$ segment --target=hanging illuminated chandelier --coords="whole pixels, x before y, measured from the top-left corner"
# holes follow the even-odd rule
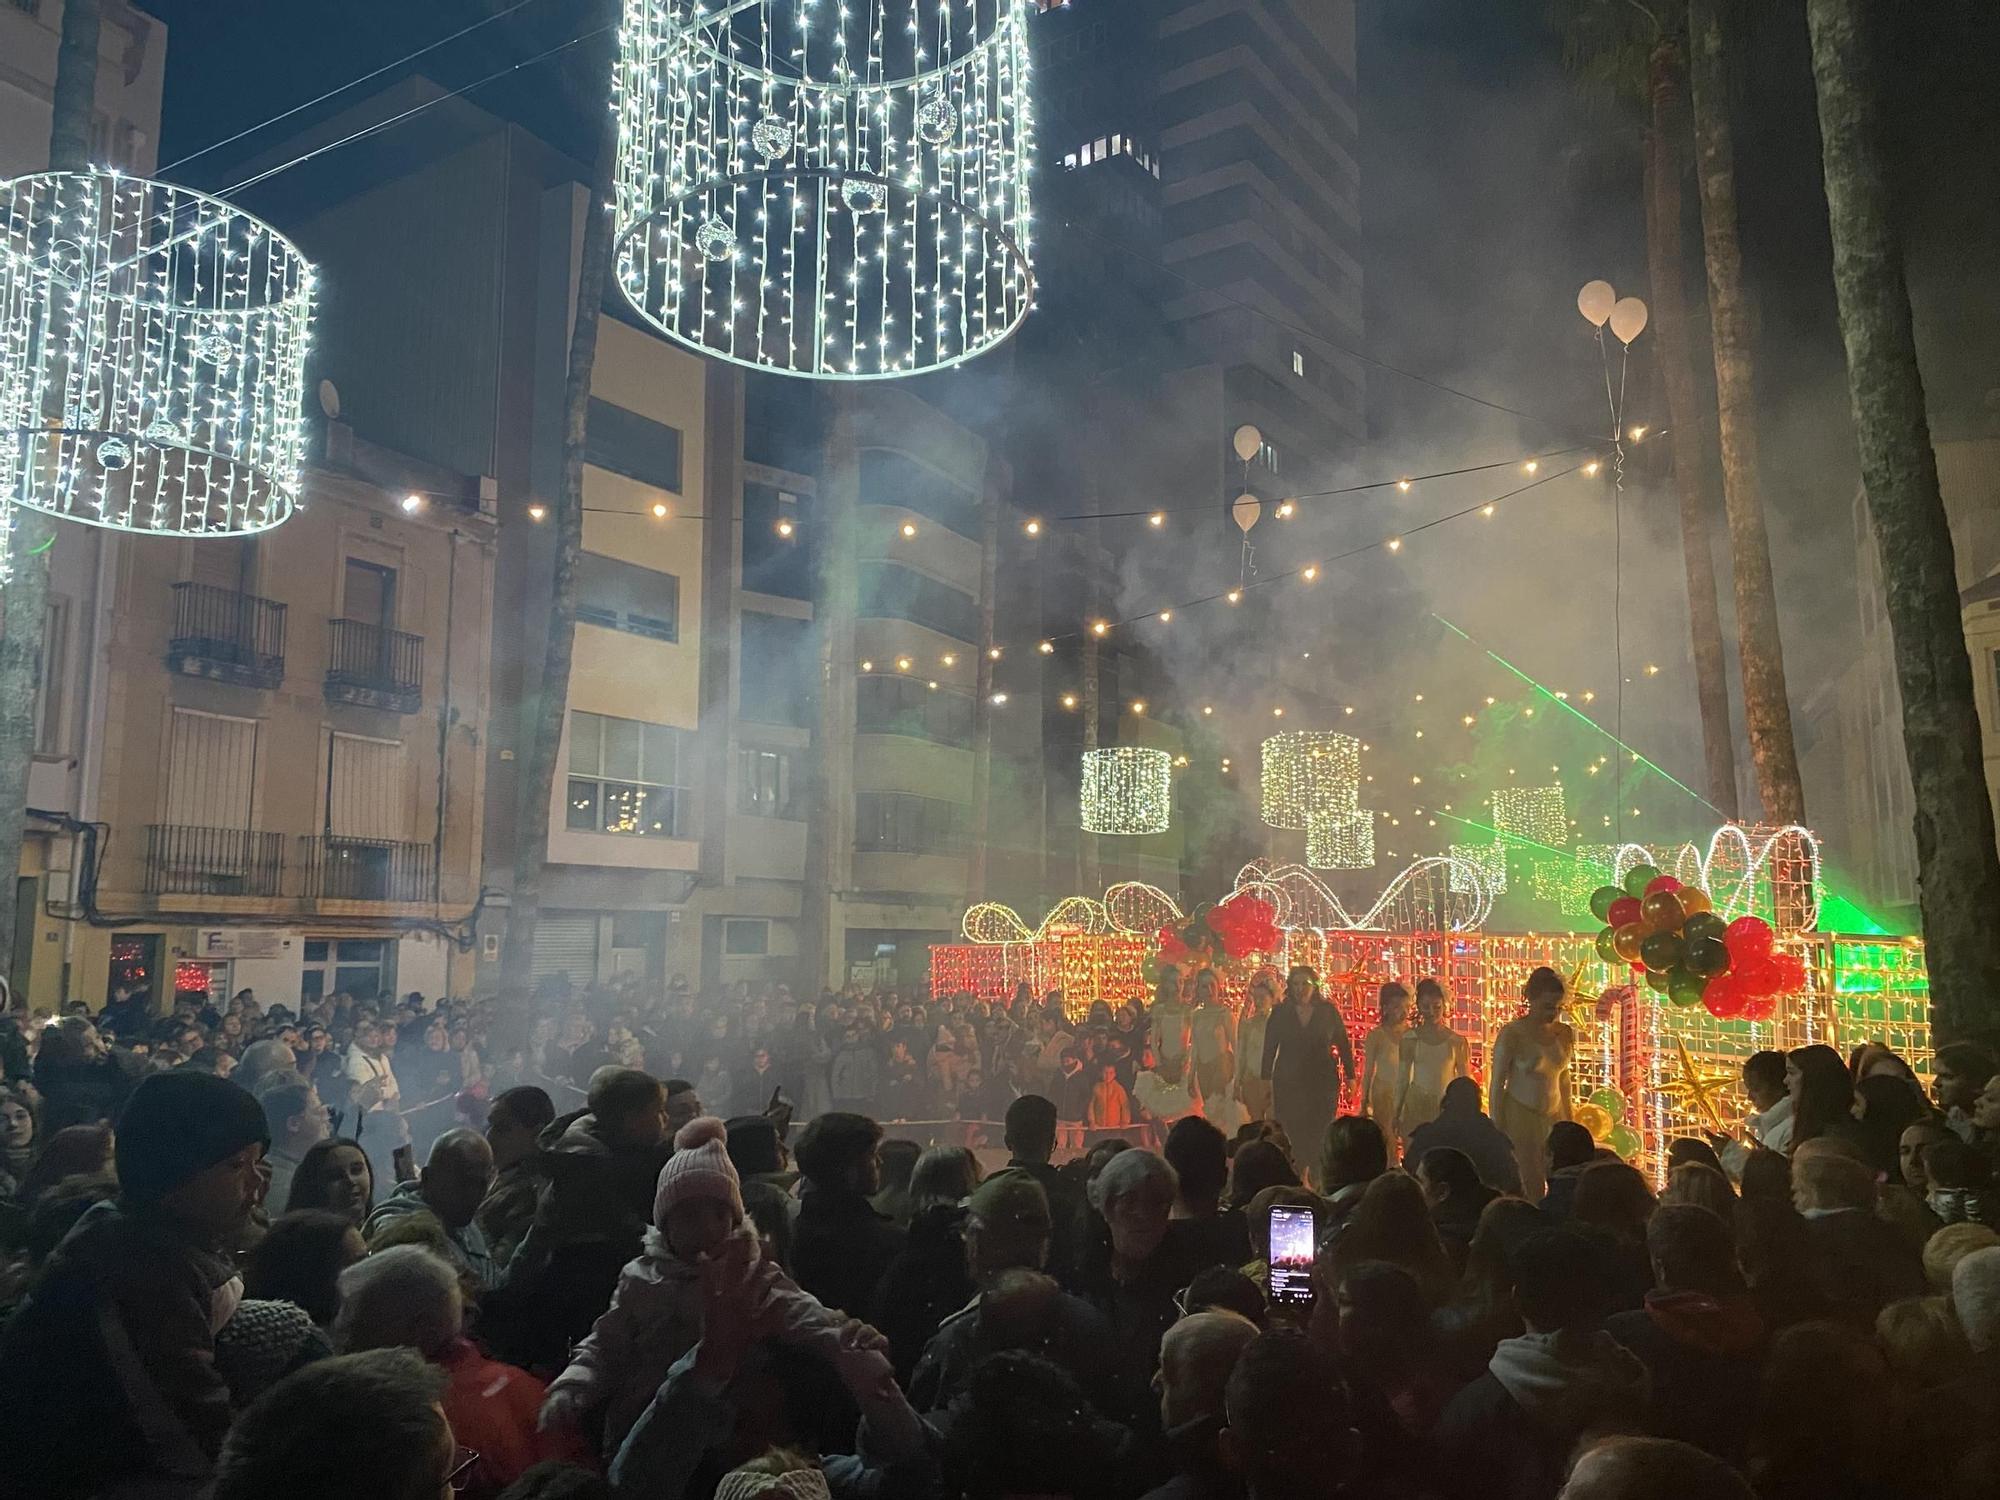
[[[1087,750],[1082,755],[1080,805],[1081,826],[1085,832],[1102,835],[1133,836],[1167,832],[1170,825],[1171,789],[1171,758],[1165,750],[1143,747],[1122,746]]]
[[[749,367],[815,378],[886,379],[956,365],[1004,341],[1028,313],[1034,294],[1029,232],[1033,137],[1027,36],[1035,0],[625,0],[613,99],[620,123],[614,223],[617,282],[634,309],[664,334],[699,351]]]
[[[257,532],[282,523],[298,504],[304,449],[303,382],[315,289],[314,272],[293,245],[269,227],[216,198],[169,184],[96,170],[40,173],[0,183],[0,512],[0,579],[9,576],[13,505],[88,524],[153,535],[212,537]]]
[[[1568,845],[1571,836],[1563,786],[1499,788],[1492,795],[1493,824],[1500,835],[1552,848]]]
[[[1350,815],[1358,811],[1360,741],[1353,736],[1329,731],[1292,731],[1271,736],[1262,743],[1261,781],[1261,820],[1273,829],[1306,830],[1313,815]]]
[[[1373,868],[1377,861],[1375,832],[1376,812],[1363,809],[1351,812],[1335,811],[1310,811],[1306,821],[1306,863],[1310,868],[1349,870]]]

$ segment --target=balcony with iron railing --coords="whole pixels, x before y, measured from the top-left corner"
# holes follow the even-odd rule
[[[328,834],[300,838],[300,864],[304,874],[303,895],[309,901],[350,901],[404,904],[428,902],[437,898],[436,850],[431,843],[380,840]]]
[[[420,636],[361,621],[338,618],[329,621],[329,655],[325,681],[325,700],[402,713],[414,713],[420,707],[424,641]]]
[[[173,584],[174,618],[165,664],[180,674],[273,690],[283,681],[287,608],[283,603],[215,585],[185,582]]]
[[[245,897],[277,897],[283,885],[283,835],[252,830],[176,825],[150,825],[147,830],[144,888],[148,895]]]

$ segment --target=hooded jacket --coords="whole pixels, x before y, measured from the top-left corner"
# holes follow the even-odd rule
[[[1755,1387],[1768,1332],[1762,1315],[1747,1292],[1720,1296],[1694,1291],[1657,1291],[1647,1294],[1643,1309],[1620,1313],[1607,1320],[1606,1331],[1640,1359],[1650,1375],[1654,1434],[1694,1444],[1731,1463],[1740,1463],[1746,1444],[1752,1406],[1742,1395]]]

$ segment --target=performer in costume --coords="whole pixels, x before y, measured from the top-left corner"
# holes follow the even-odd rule
[[[1417,1022],[1403,1039],[1403,1069],[1395,1135],[1405,1141],[1413,1130],[1436,1119],[1445,1087],[1453,1078],[1470,1076],[1469,1041],[1444,1023],[1445,993],[1439,981],[1429,978],[1418,981],[1415,998]]]
[[[1513,1142],[1521,1173],[1523,1194],[1531,1202],[1539,1201],[1546,1189],[1546,1141],[1551,1125],[1571,1117],[1570,1064],[1575,1045],[1574,1030],[1560,1018],[1565,992],[1563,980],[1548,966],[1533,970],[1523,988],[1528,1012],[1501,1028],[1493,1045],[1489,1084],[1494,1120]]]
[[[1149,1017],[1148,1040],[1156,1056],[1159,1072],[1166,1078],[1179,1080],[1187,1065],[1189,1012],[1181,997],[1181,975],[1178,967],[1166,965],[1161,968]]]
[[[1237,1095],[1249,1120],[1263,1120],[1269,1115],[1271,1099],[1269,1079],[1260,1072],[1270,1012],[1277,996],[1276,975],[1268,969],[1261,969],[1250,982],[1244,1012],[1238,1022],[1238,1054],[1245,1062],[1238,1070]]]
[[[1375,1120],[1389,1139],[1392,1161],[1401,1160],[1396,1125],[1403,1075],[1403,1042],[1408,1029],[1409,992],[1402,983],[1392,980],[1380,986],[1378,998],[1378,1023],[1363,1040],[1361,1111]]]
[[[1285,999],[1268,1020],[1260,1072],[1271,1084],[1274,1113],[1301,1156],[1316,1162],[1326,1129],[1336,1112],[1344,1078],[1355,1076],[1353,1045],[1340,1011],[1320,994],[1317,975],[1309,966],[1297,965],[1288,974]]]

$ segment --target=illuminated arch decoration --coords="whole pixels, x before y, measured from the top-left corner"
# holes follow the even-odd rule
[[[1123,882],[1107,888],[1103,900],[1071,895],[1058,902],[1032,931],[1015,909],[999,902],[978,903],[967,910],[961,921],[961,933],[968,942],[981,946],[1041,942],[1064,936],[1142,936],[1150,939],[1167,922],[1184,920],[1181,908],[1169,894],[1143,882]]]
[[[1166,832],[1169,828],[1172,793],[1172,760],[1166,751],[1150,747],[1122,746],[1086,750],[1081,754],[1080,813],[1082,830],[1093,834],[1115,836],[1140,836]]]
[[[1822,869],[1819,842],[1813,833],[1802,825],[1752,826],[1725,824],[1710,837],[1705,854],[1692,843],[1656,850],[1637,844],[1623,844],[1615,851],[1614,878],[1620,880],[1633,867],[1647,862],[1709,893],[1716,911],[1728,920],[1752,914],[1764,915],[1783,931],[1810,931],[1817,927]]]
[[[0,508],[9,511],[0,538],[11,532],[13,504],[82,523],[151,535],[215,537],[256,533],[284,522],[298,505],[304,452],[304,367],[315,295],[315,272],[286,238],[225,202],[178,186],[102,171],[37,173],[0,183]]]
[[[1373,868],[1376,863],[1375,812],[1368,810],[1342,812],[1314,810],[1308,813],[1306,824],[1306,863],[1310,868],[1347,870]]]
[[[1305,831],[1313,814],[1352,814],[1358,811],[1360,741],[1353,736],[1331,731],[1294,731],[1272,735],[1262,743],[1260,788],[1262,821],[1272,828]]]
[[[1142,882],[1123,882],[1106,889],[1103,903],[1107,916],[1114,930],[1129,935],[1154,935],[1164,926],[1184,920],[1185,915],[1176,901],[1163,890]]]
[[[1321,931],[1468,932],[1482,927],[1492,910],[1493,896],[1478,869],[1454,858],[1432,857],[1414,861],[1394,877],[1373,904],[1358,917],[1350,913],[1338,896],[1306,866],[1252,861],[1237,874],[1234,891],[1255,890],[1277,905],[1277,926],[1288,931]]]
[[[615,197],[616,281],[636,311],[663,334],[703,353],[747,367],[823,379],[891,379],[959,364],[1005,341],[1032,307],[1030,179],[1035,159],[1028,36],[1034,0],[625,0],[613,95],[619,126]]]

